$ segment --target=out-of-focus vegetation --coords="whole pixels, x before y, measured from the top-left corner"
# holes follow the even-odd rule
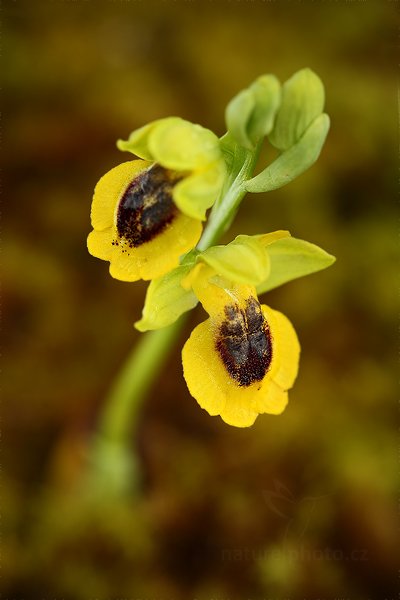
[[[344,598],[351,600],[393,598],[396,590],[396,430],[396,336],[394,322],[398,312],[395,270],[397,254],[396,189],[395,2],[179,1],[10,0],[3,3],[4,104],[3,121],[6,176],[2,187],[8,230],[5,239],[3,356],[2,521],[3,530],[2,583],[5,598],[76,600],[130,598],[170,600]],[[283,81],[301,67],[310,66],[324,80],[332,128],[320,159],[309,172],[287,187],[269,194],[247,196],[227,240],[239,233],[256,233],[283,228],[337,255],[335,267],[272,292],[264,300],[291,317],[302,343],[301,372],[283,416],[261,416],[251,429],[237,430],[206,414],[189,395],[181,374],[180,346],[203,314],[196,310],[143,408],[137,434],[132,436],[132,452],[138,452],[143,474],[139,497],[95,501],[83,495],[81,484],[86,452],[105,393],[138,335],[131,325],[140,315],[146,285],[116,282],[109,277],[106,264],[89,256],[85,246],[93,185],[104,172],[127,158],[115,149],[115,140],[151,120],[175,114],[223,133],[223,110],[230,98],[262,73],[273,72]]]

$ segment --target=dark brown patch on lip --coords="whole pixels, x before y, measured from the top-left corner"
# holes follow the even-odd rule
[[[248,298],[245,309],[240,309],[238,305],[230,305],[225,308],[226,319],[220,326],[216,342],[216,347],[230,376],[242,386],[248,386],[254,382],[262,380],[269,368],[272,358],[272,341],[270,331],[267,323],[263,316],[259,302],[254,298]]]
[[[172,188],[183,177],[156,164],[149,169],[141,173],[129,184],[120,201],[117,213],[117,225],[118,239],[114,241],[114,245],[118,245],[120,239],[124,240],[129,248],[137,247],[152,240],[170,224],[177,214],[177,209],[172,199]]]

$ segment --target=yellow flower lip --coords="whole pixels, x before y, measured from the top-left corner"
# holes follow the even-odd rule
[[[114,278],[124,281],[149,280],[163,275],[178,265],[180,257],[194,247],[200,238],[202,227],[200,221],[182,214],[173,202],[172,191],[183,175],[164,168],[159,165],[143,160],[136,160],[120,164],[104,175],[96,186],[92,204],[91,217],[93,230],[88,237],[88,249],[93,256],[110,261],[110,273]]]
[[[254,297],[255,305],[250,310],[250,318],[246,316],[247,325],[245,329],[236,311],[216,315],[208,319],[196,327],[187,341],[182,352],[184,376],[190,392],[202,408],[212,416],[220,415],[227,424],[238,427],[248,427],[254,423],[258,415],[263,413],[276,414],[282,413],[288,403],[288,390],[293,386],[298,370],[300,347],[296,334],[290,322],[283,314],[257,302]],[[225,347],[221,355],[221,330],[224,326]],[[248,315],[247,303],[240,303],[240,309]],[[228,319],[231,324],[228,332],[224,323]]]
[[[284,315],[259,303],[255,286],[231,281],[217,274],[214,268],[207,264],[198,263],[184,279],[183,285],[192,288],[210,317],[195,328],[183,349],[182,356],[184,375],[190,393],[210,415],[219,415],[228,424],[239,427],[251,426],[260,413],[280,414],[288,403],[288,391],[294,383],[298,370],[300,347],[296,334],[291,324]]]

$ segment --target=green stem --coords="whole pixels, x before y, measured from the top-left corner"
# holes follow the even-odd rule
[[[134,347],[111,388],[99,420],[99,425],[88,454],[89,470],[84,481],[85,489],[96,498],[120,496],[137,488],[140,477],[140,470],[130,445],[131,432],[136,425],[144,397],[156,380],[159,371],[168,355],[168,350],[182,328],[186,315],[182,316],[179,320],[169,327],[147,333],[141,337],[139,343]]]
[[[141,335],[140,340],[132,350],[112,387],[106,400],[99,424],[99,434],[110,441],[124,443],[127,439],[137,418],[140,407],[140,398],[144,396],[156,379],[156,375],[162,366],[168,354],[168,349],[181,330],[184,319],[180,319],[168,327]]]
[[[221,200],[215,204],[210,214],[207,225],[197,246],[199,250],[203,251],[216,243],[219,239],[229,228],[236,215],[237,211],[244,196],[248,192],[245,188],[245,182],[252,176],[261,150],[262,140],[256,146],[254,150],[246,152],[246,156],[237,175]]]

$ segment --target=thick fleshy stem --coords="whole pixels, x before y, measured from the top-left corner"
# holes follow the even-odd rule
[[[100,415],[98,429],[89,452],[90,469],[87,480],[91,492],[95,494],[118,495],[136,487],[141,476],[130,443],[130,434],[135,429],[143,400],[154,382],[167,357],[172,344],[176,340],[187,315],[183,315],[177,322],[167,328],[145,333],[132,351],[115,380],[105,401],[103,409]],[[246,192],[244,184],[252,175],[258,158],[261,143],[252,151],[241,152],[236,164],[232,163],[231,178],[225,192],[213,207],[208,222],[198,246],[198,250],[204,250],[216,243],[221,236],[230,226]]]

